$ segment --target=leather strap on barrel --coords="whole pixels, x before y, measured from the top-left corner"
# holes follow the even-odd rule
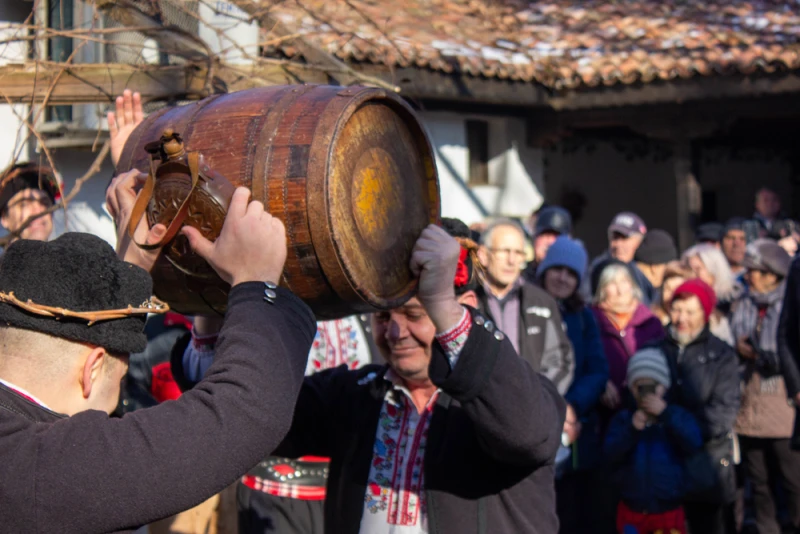
[[[199,152],[191,152],[186,155],[191,178],[191,186],[189,191],[169,225],[166,233],[160,241],[154,244],[138,243],[134,237],[135,231],[144,214],[151,199],[155,186],[156,165],[153,159],[150,163],[150,172],[145,183],[136,200],[128,227],[128,234],[135,244],[143,250],[152,250],[162,247],[176,236],[187,215],[189,207],[189,202],[199,182]]]

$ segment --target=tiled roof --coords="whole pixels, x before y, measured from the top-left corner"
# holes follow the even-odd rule
[[[274,4],[273,11],[286,26],[344,60],[400,67],[410,66],[494,78],[537,82],[556,90],[734,73],[746,74],[800,69],[800,0],[785,2],[764,1],[738,2],[732,0],[640,1],[553,0],[545,2],[525,2],[509,0],[283,0]],[[295,57],[299,51],[287,40],[266,51]]]

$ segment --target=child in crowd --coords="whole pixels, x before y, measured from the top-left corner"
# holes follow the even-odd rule
[[[684,464],[687,457],[702,447],[702,436],[697,422],[689,412],[678,406],[667,402],[666,394],[671,384],[670,372],[664,352],[655,346],[639,350],[629,361],[626,381],[632,397],[628,404],[636,408],[622,410],[613,418],[607,433],[604,447],[606,456],[613,466],[613,480],[619,487],[621,499],[617,515],[617,531],[623,534],[686,534],[685,518],[681,503],[686,482]]]

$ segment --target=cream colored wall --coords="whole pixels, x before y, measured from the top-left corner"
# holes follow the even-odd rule
[[[543,202],[543,150],[526,147],[525,141],[525,124],[523,120],[514,118],[458,114],[447,112],[424,112],[420,115],[435,151],[442,199],[442,212],[444,216],[461,218],[467,225],[489,217],[499,216],[526,218]],[[473,119],[486,120],[489,124],[489,185],[479,186],[468,186],[469,155],[466,138],[466,121]]]

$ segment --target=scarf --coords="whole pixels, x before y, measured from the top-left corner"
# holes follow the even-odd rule
[[[751,292],[739,299],[735,304],[730,320],[731,331],[736,342],[741,337],[749,337],[757,343],[754,348],[758,351],[777,353],[777,334],[785,287],[784,281],[777,288],[770,292],[762,294]],[[746,382],[755,370],[754,362],[750,361],[744,363],[743,373]],[[772,379],[762,381],[762,389],[770,389],[770,383]],[[780,379],[780,375],[774,378]]]

